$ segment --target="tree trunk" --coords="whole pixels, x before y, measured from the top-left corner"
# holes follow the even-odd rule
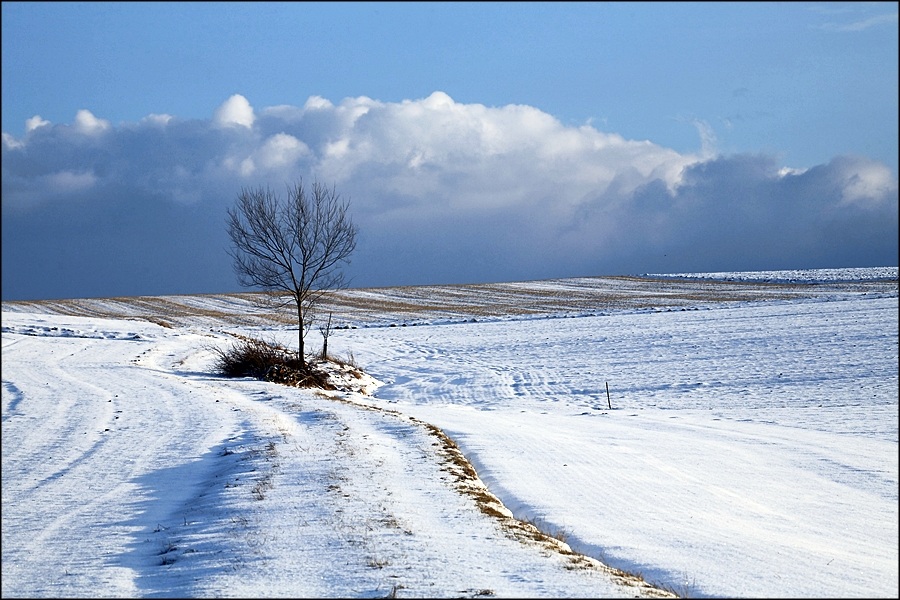
[[[305,362],[304,339],[304,334],[303,336],[304,329],[303,312],[301,302],[297,300],[298,330],[298,357],[301,367],[305,368],[306,364]]]
[[[332,318],[332,314],[330,311],[329,313],[327,322],[325,326],[320,328],[320,330],[323,336],[322,360],[328,360],[328,349],[327,351],[328,340],[330,333]]]

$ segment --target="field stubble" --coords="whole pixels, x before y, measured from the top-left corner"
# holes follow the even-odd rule
[[[896,294],[897,280],[803,284],[621,276],[558,279],[506,283],[353,288],[326,293],[318,309],[321,314],[332,313],[337,327],[381,326],[480,320],[507,317],[573,316],[631,310],[686,310],[712,304],[818,298],[850,292]],[[262,292],[97,298],[3,302],[6,311],[47,313],[100,318],[140,319],[166,326],[288,326],[294,324],[296,317],[290,305],[280,309],[261,309],[256,301]]]

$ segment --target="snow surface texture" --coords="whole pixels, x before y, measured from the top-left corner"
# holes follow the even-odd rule
[[[898,590],[898,313],[897,268],[845,273],[685,274],[639,278],[588,278],[475,286],[438,286],[345,291],[330,304],[340,325],[328,341],[332,354],[350,359],[373,377],[357,383],[357,391],[320,393],[247,379],[226,380],[210,372],[215,352],[242,334],[296,343],[287,318],[250,312],[248,294],[3,303],[2,482],[2,596],[63,597],[229,596],[234,597],[604,597],[677,595],[700,597],[896,597]],[[509,513],[566,543],[510,526]],[[473,477],[440,432],[448,434],[478,473]]]

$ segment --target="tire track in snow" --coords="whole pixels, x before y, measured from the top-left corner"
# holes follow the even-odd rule
[[[3,585],[28,595],[78,595],[102,588],[114,595],[134,595],[131,570],[114,563],[135,528],[130,507],[139,499],[134,479],[140,474],[182,461],[204,449],[204,438],[221,427],[221,423],[203,419],[180,407],[179,389],[174,386],[160,386],[153,375],[126,362],[145,347],[100,339],[45,339],[35,337],[15,348],[25,352],[25,361],[67,348],[65,355],[50,363],[40,380],[17,380],[12,384],[21,390],[20,415],[4,422],[3,449]],[[98,579],[92,562],[113,560],[102,579]],[[79,537],[86,528],[96,530],[96,537],[87,548]],[[55,582],[49,589],[32,587],[31,582]],[[17,353],[5,354],[4,362],[16,360]],[[26,369],[14,372],[35,373]]]
[[[5,421],[9,418],[18,413],[18,406],[24,398],[24,393],[11,381],[4,380],[2,382],[5,393],[4,395],[2,421]]]
[[[547,556],[553,557],[564,569],[601,577],[613,594],[640,597],[673,597],[671,592],[654,587],[639,576],[613,568],[587,555],[576,552],[565,542],[551,535],[546,528],[539,528],[535,523],[518,519],[483,482],[475,469],[454,441],[441,429],[417,418],[370,403],[360,403],[349,396],[342,401],[358,408],[364,408],[401,423],[403,427],[391,426],[395,430],[404,432],[403,436],[415,437],[419,448],[435,447],[440,465],[439,472],[424,476],[425,479],[439,479],[445,482],[464,498],[462,504],[473,503],[483,515],[474,520],[483,522],[476,527],[489,530],[499,527],[499,531],[505,539],[494,539],[493,544],[502,545],[508,553],[519,552],[524,556],[523,563],[532,558],[530,548],[539,548]],[[595,588],[589,588],[580,594],[596,595],[603,586],[597,584]],[[552,586],[542,592],[550,595],[559,595],[561,590]],[[428,548],[421,547],[416,554],[428,556]],[[432,533],[441,528],[431,524],[425,529]],[[405,459],[406,469],[416,461]],[[445,563],[447,557],[435,557]],[[490,570],[490,564],[485,564],[486,571]],[[460,517],[451,515],[449,521]],[[406,514],[418,512],[413,509]]]
[[[460,495],[458,475],[452,472],[438,430],[410,417],[307,391],[251,380],[226,380],[189,377],[193,386],[224,386],[232,394],[227,401],[244,416],[245,442],[268,448],[265,459],[254,459],[255,474],[211,485],[203,500],[191,497],[185,504],[185,525],[167,522],[165,536],[178,551],[166,555],[168,578],[176,571],[184,586],[175,590],[190,595],[219,595],[227,589],[229,595],[277,595],[269,581],[293,581],[292,594],[307,596],[411,594],[417,596],[451,593],[470,596],[488,588],[501,595],[526,595],[536,590],[534,581],[513,581],[493,570],[495,552],[520,555],[524,571],[564,573],[562,586],[574,595],[621,595],[625,589],[646,597],[666,594],[552,544],[552,559],[521,543],[521,539],[535,540],[539,533],[519,523],[518,534],[509,534],[514,525],[508,514],[482,514],[469,490]],[[203,503],[225,506],[243,526],[228,548],[235,553],[233,577],[217,567],[207,544],[212,525],[192,526],[191,521],[202,522]],[[471,565],[471,552],[483,553],[483,571],[456,570],[454,564]],[[457,539],[457,551],[466,554],[465,561],[446,555],[447,538]],[[272,512],[297,524],[287,529],[265,517]],[[160,590],[151,572],[138,583],[146,590]],[[258,503],[246,500],[261,480],[266,484]],[[559,582],[548,583],[546,594],[559,593]],[[192,574],[203,572],[220,574],[199,580]],[[159,361],[144,360],[152,368],[165,368]],[[568,571],[574,563],[588,568]],[[323,490],[330,499],[322,506]],[[278,558],[290,554],[289,564]],[[504,510],[495,498],[497,513]]]

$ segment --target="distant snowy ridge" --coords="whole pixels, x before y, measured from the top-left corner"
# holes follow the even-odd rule
[[[870,298],[897,296],[897,267],[822,269],[790,271],[653,274],[622,276],[596,276],[499,283],[402,286],[375,288],[351,288],[335,291],[322,298],[321,311],[335,314],[337,328],[540,318],[566,316],[587,316],[617,312],[651,312],[675,310],[694,310],[716,306],[736,306],[741,303],[767,301],[826,301],[860,295]],[[100,319],[146,320],[164,326],[290,326],[296,317],[287,310],[261,310],[255,300],[257,292],[237,293],[23,301],[3,301],[4,313],[62,314]]]
[[[898,266],[891,267],[875,267],[824,269],[809,269],[765,271],[679,273],[669,274],[648,273],[641,276],[660,278],[710,279],[729,281],[746,281],[780,283],[821,283],[898,280]]]

